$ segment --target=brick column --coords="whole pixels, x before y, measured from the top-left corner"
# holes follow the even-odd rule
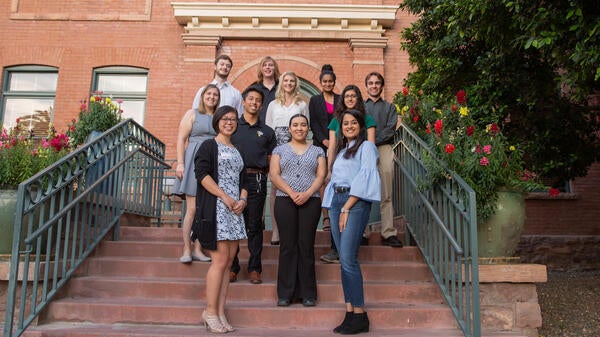
[[[183,82],[182,103],[182,112],[191,108],[194,97],[198,89],[213,80],[214,60],[221,45],[222,40],[220,36],[201,36],[189,34],[184,34],[183,38],[185,46],[183,57],[184,77],[182,78]]]
[[[364,84],[365,76],[370,72],[375,71],[379,72],[385,76],[384,69],[384,60],[383,53],[384,49],[387,45],[387,37],[381,37],[379,38],[351,38],[349,42],[353,55],[353,63],[352,67],[353,71],[353,84],[357,85],[361,90],[363,97],[366,97],[366,88]]]

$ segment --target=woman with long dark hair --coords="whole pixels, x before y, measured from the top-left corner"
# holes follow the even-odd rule
[[[355,334],[369,331],[369,321],[365,310],[363,280],[362,274],[358,260],[358,251],[360,246],[362,234],[367,224],[372,202],[380,201],[380,179],[377,167],[378,153],[375,144],[366,140],[366,128],[364,114],[357,110],[351,109],[343,112],[339,117],[341,133],[338,137],[335,152],[336,156],[332,166],[331,179],[326,188],[322,207],[328,208],[331,220],[333,238],[338,249],[341,268],[342,285],[346,307],[346,314],[342,323],[334,329],[334,332],[344,334]]]

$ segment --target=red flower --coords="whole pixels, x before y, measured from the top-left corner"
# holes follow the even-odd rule
[[[454,103],[451,107],[451,110],[454,112],[458,110],[458,108]]]
[[[442,136],[441,135],[443,131],[443,124],[442,120],[439,119],[435,121],[434,126],[435,130],[438,135],[438,136]]]
[[[558,196],[560,194],[560,190],[556,188],[549,188],[548,192],[551,197]]]
[[[420,116],[416,115],[413,117],[413,120],[416,124],[419,120],[419,117]]]
[[[499,130],[498,125],[496,123],[492,123],[490,127],[490,132],[493,137],[495,135],[498,134]]]
[[[445,152],[449,154],[452,154],[454,152],[455,148],[456,147],[452,144],[446,144],[445,147]]]
[[[428,134],[429,134],[431,133],[430,124],[427,124],[425,132]]]
[[[462,105],[466,103],[466,92],[463,90],[459,90],[456,94],[456,96],[458,104]]]
[[[480,165],[483,166],[488,166],[489,164],[489,160],[485,156],[480,159]]]
[[[472,136],[474,133],[475,127],[473,126],[468,126],[466,129],[466,133],[468,136]]]
[[[407,87],[403,87],[402,91],[404,96],[408,96],[409,92]]]

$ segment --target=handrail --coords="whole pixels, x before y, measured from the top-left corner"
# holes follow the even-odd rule
[[[429,147],[408,127],[402,124],[396,132],[394,144],[395,161],[394,205],[397,215],[403,215],[406,220],[405,240],[408,244],[413,240],[420,249],[444,297],[455,317],[458,325],[466,337],[481,337],[479,290],[479,280],[477,246],[477,228],[476,195],[472,188],[459,176],[450,170],[446,170],[447,181],[424,189],[418,182],[426,181],[427,171],[423,159],[424,154],[436,161]],[[440,167],[446,167],[440,162]]]
[[[163,176],[165,168],[170,166],[164,161],[165,147],[163,143],[134,121],[130,119],[122,122],[19,185],[18,189],[6,313],[3,336],[10,337],[20,336],[45,307],[105,236],[112,230],[113,238],[117,239],[120,216],[125,212],[160,218]],[[32,296],[27,304],[28,293]]]

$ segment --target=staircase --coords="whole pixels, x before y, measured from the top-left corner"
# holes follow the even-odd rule
[[[121,227],[120,241],[103,241],[93,256],[88,259],[76,277],[72,279],[58,299],[52,302],[40,316],[37,326],[31,326],[24,335],[30,337],[84,336],[88,337],[165,336],[211,336],[202,325],[201,313],[205,305],[205,275],[209,264],[200,262],[184,265],[177,261],[181,251],[181,232],[179,228]],[[365,281],[365,301],[371,324],[371,331],[361,336],[383,336],[458,337],[462,336],[429,271],[416,247],[393,248],[380,245],[379,233],[373,233],[369,246],[361,246],[359,256]],[[240,255],[242,270],[236,283],[230,285],[227,307],[229,320],[238,330],[231,334],[237,336],[336,336],[331,330],[343,319],[344,308],[339,265],[317,262],[318,302],[317,307],[307,308],[297,303],[285,308],[277,307],[276,282],[278,247],[269,245],[269,232],[265,232],[265,245],[263,251],[263,284],[253,285],[249,283],[244,266],[248,256],[247,246],[242,242]],[[329,233],[318,231],[314,255],[319,256],[329,251]],[[507,334],[488,334],[484,336],[506,336]]]

